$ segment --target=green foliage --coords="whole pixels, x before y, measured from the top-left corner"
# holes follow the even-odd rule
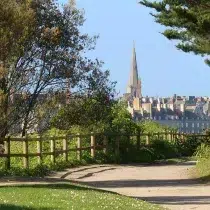
[[[58,115],[55,116],[52,120],[52,126],[68,130],[72,132],[76,130],[83,133],[87,132],[88,133],[92,131],[96,133],[103,132],[112,132],[117,133],[115,132],[126,133],[134,133],[139,129],[138,125],[134,122],[130,113],[129,113],[125,104],[121,102],[118,102],[111,98],[107,102],[107,97],[109,97],[109,94],[104,97],[102,97],[100,92],[100,99],[98,95],[88,98],[82,98],[78,100],[72,100],[72,102],[59,111]]]
[[[203,56],[210,56],[210,36],[209,38],[210,30],[210,4],[209,0],[191,1],[193,0],[173,1],[163,0],[159,1],[143,0],[139,2],[145,6],[156,10],[156,13],[151,15],[155,18],[156,22],[167,27],[168,27],[163,33],[164,36],[171,40],[177,40],[181,41],[177,44],[177,48],[185,52],[194,52],[195,54],[199,54]],[[206,64],[210,66],[210,60],[206,58]]]
[[[196,167],[198,174],[199,177],[205,180],[210,180],[210,145],[202,144],[200,145],[202,146],[199,146],[196,152],[196,154],[197,162]]]
[[[131,147],[128,150],[128,152],[121,150],[121,161],[123,162],[127,162],[146,163],[150,163],[155,161],[158,160],[173,158],[179,157],[180,155],[179,151],[178,150],[174,144],[169,142],[165,140],[155,140],[148,146],[143,146],[138,150],[135,144],[129,146]]]
[[[43,133],[42,136],[44,137],[47,136],[45,137],[50,136],[64,136],[68,134],[68,131],[64,130],[61,130],[56,128],[52,128],[48,130]]]
[[[121,102],[114,104],[114,107],[113,105],[112,110],[110,118],[110,128],[106,129],[109,130],[113,131],[111,132],[128,133],[135,133],[137,129],[138,128],[136,123],[133,120],[131,115],[128,111],[127,109],[127,105],[125,103]]]
[[[35,33],[34,32],[34,23],[35,25],[34,16],[34,12],[31,7],[31,0],[23,0],[19,1],[13,0],[1,0],[0,3],[0,134],[2,138],[8,133],[8,129],[12,127],[17,120],[18,117],[22,114],[21,110],[22,104],[20,106],[20,97],[17,98],[15,102],[11,99],[12,94],[17,93],[24,84],[26,80],[26,74],[22,72],[18,69],[15,69],[18,64],[16,59],[22,57],[26,48],[24,44],[29,42],[31,34]],[[20,79],[21,75],[23,77]]]
[[[147,147],[142,147],[138,152],[137,149],[135,147],[131,147],[131,148],[127,155],[126,153],[122,154],[122,160],[120,161],[127,163],[132,163],[130,162],[139,163],[150,163],[154,162],[155,158],[155,156],[154,152],[151,148]]]
[[[97,99],[92,98],[95,109],[94,113],[105,114],[104,109],[99,109],[106,106],[99,106],[98,102],[104,102],[99,97],[105,97],[108,101],[111,97],[109,91],[113,84],[109,80],[109,71],[101,71],[103,63],[96,60],[94,61],[84,56],[84,53],[94,48],[97,37],[90,37],[86,34],[81,34],[80,29],[84,22],[83,12],[76,9],[68,4],[64,5],[59,5],[55,0],[49,1],[20,0],[22,1],[11,0],[7,1],[3,0],[0,3],[0,49],[1,53],[0,58],[0,97],[1,118],[0,133],[3,137],[9,132],[14,124],[17,125],[23,123],[22,134],[25,137],[29,128],[34,128],[35,125],[43,125],[49,128],[48,122],[57,111],[60,105],[66,103],[64,89],[71,89],[71,97],[84,95],[88,97],[94,95],[97,90]],[[51,100],[57,93],[63,97],[59,102]],[[44,93],[48,97],[42,97]],[[89,104],[85,107],[88,109]],[[110,82],[110,86],[106,85]]]
[[[201,139],[200,139],[196,137],[189,137],[185,140],[177,139],[176,138],[175,145],[183,156],[193,156],[195,153],[197,149],[201,144],[202,143]]]
[[[78,166],[96,163],[101,163],[101,159],[100,161],[95,159],[94,160],[89,156],[85,157],[85,155],[84,154],[82,161],[79,161],[75,159],[71,159],[73,160],[67,162],[63,161],[58,161],[54,164],[50,163],[50,161],[46,162],[43,164],[38,164],[35,162],[30,162],[30,169],[23,169],[21,165],[13,166],[10,169],[6,170],[4,169],[6,168],[2,168],[0,172],[0,176],[14,176],[33,177],[43,177],[48,175],[53,171],[62,171],[67,168],[70,168]]]
[[[210,158],[210,146],[205,144],[202,144],[197,148],[195,156],[198,158],[196,159],[200,159],[205,158],[207,159]]]
[[[146,133],[151,133],[149,134],[158,133],[165,132],[167,130],[171,130],[166,126],[162,125],[156,122],[149,120],[144,120],[146,121],[142,121],[138,123],[137,123],[140,128],[141,132]]]
[[[7,66],[11,63],[14,58],[22,55],[24,50],[24,43],[29,40],[30,35],[33,31],[34,21],[34,12],[31,7],[31,1],[29,0],[15,1],[17,0],[1,0],[0,3],[0,53],[1,51],[0,58],[0,67],[6,68],[4,70],[0,68],[1,76],[6,76],[8,72]]]
[[[155,155],[155,159],[157,160],[164,159],[174,158],[179,156],[180,154],[178,149],[174,144],[164,140],[157,140],[153,141],[150,147],[153,151]]]
[[[103,72],[96,68],[93,73],[89,75],[89,77],[86,82],[88,87],[87,90],[79,95],[76,95],[69,100],[69,103],[62,107],[55,116],[51,120],[51,125],[59,129],[64,129],[68,130],[76,126],[82,128],[89,129],[89,131],[100,132],[105,130],[110,120],[111,116],[112,109],[116,101],[114,100],[115,90],[115,83],[109,82],[109,72],[107,71]]]

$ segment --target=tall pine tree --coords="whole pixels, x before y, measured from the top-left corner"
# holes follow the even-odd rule
[[[197,55],[201,55],[207,57],[205,60],[206,64],[210,66],[210,13],[210,0],[167,0],[155,1],[147,0],[143,0],[139,3],[147,7],[155,9],[157,13],[151,13],[152,16],[154,16],[156,22],[167,27],[167,28],[163,33],[164,36],[171,40],[179,40],[179,43],[177,44],[177,48],[185,52],[192,52]]]

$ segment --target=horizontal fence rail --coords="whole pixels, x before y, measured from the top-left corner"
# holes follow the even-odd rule
[[[68,160],[68,156],[70,152],[76,152],[77,161],[81,161],[82,157],[82,151],[90,151],[91,158],[95,158],[96,151],[102,150],[104,154],[107,154],[109,143],[108,139],[111,137],[115,139],[114,150],[116,157],[119,156],[120,142],[120,138],[126,137],[129,144],[131,138],[136,138],[136,146],[138,149],[143,145],[150,145],[152,139],[158,139],[170,141],[174,141],[179,140],[184,141],[188,138],[197,138],[204,142],[210,142],[210,135],[194,134],[188,134],[172,132],[162,132],[160,133],[145,133],[131,134],[109,133],[101,133],[79,134],[74,134],[63,136],[39,137],[22,137],[24,138],[16,137],[7,137],[1,140],[4,142],[4,153],[0,154],[0,158],[5,158],[5,166],[8,170],[11,166],[11,157],[17,157],[22,158],[24,168],[29,168],[29,158],[33,157],[37,157],[37,163],[40,164],[43,162],[43,156],[50,156],[51,163],[56,163],[56,159],[57,155],[62,155],[65,162],[69,161]],[[22,153],[11,153],[11,145],[15,142],[22,142]],[[31,152],[28,145],[32,142],[36,142],[36,152]],[[82,146],[83,138],[89,138],[89,146]],[[73,148],[69,148],[69,143],[71,143],[72,139],[76,139],[76,146]],[[49,151],[44,151],[43,146],[47,141],[49,145]],[[56,148],[56,142],[59,142],[62,148]],[[99,136],[103,139],[99,144],[97,141]]]

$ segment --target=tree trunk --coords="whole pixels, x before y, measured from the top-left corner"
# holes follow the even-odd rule
[[[5,78],[2,78],[0,82],[0,89],[2,92],[2,97],[1,95],[2,100],[1,101],[2,105],[1,103],[2,116],[1,123],[2,121],[0,135],[1,140],[0,138],[0,144],[4,144],[4,139],[5,137],[8,133],[8,116],[9,96],[7,88],[7,83]]]
[[[26,116],[27,117],[25,117],[22,131],[22,137],[26,136],[27,131],[28,119],[28,112]]]

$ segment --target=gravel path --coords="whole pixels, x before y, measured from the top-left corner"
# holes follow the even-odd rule
[[[210,184],[201,184],[197,179],[190,178],[189,171],[195,166],[195,162],[186,162],[174,165],[155,165],[151,166],[135,165],[96,165],[84,166],[77,168],[72,168],[62,172],[58,172],[50,176],[43,179],[31,178],[32,179],[26,178],[10,178],[0,179],[0,186],[19,184],[45,184],[68,181],[73,181],[82,183],[94,187],[119,193],[128,196],[158,204],[159,204],[172,210],[210,210]]]
[[[159,165],[153,166],[131,165],[101,165],[86,167],[82,167],[77,170],[73,169],[63,173],[57,174],[57,178],[63,178],[81,182],[87,185],[115,192],[144,200],[164,206],[172,210],[210,210],[210,185],[205,184],[201,184],[195,179],[190,178],[189,171],[195,164],[195,162],[187,162],[174,165]]]

